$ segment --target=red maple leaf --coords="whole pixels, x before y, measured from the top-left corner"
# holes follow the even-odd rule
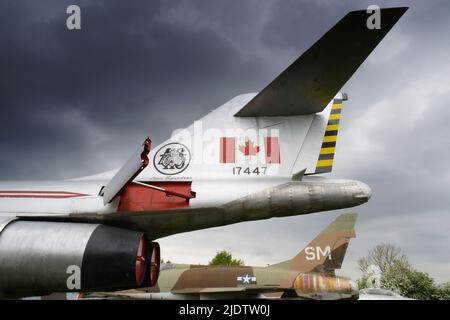
[[[239,146],[239,150],[246,156],[251,156],[255,155],[260,151],[260,147],[254,145],[253,141],[249,140],[247,140],[244,145]]]

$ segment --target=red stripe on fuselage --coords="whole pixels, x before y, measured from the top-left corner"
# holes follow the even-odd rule
[[[71,192],[59,191],[0,191],[0,198],[58,198],[56,199],[65,198],[71,198],[75,197],[88,196],[85,194]]]

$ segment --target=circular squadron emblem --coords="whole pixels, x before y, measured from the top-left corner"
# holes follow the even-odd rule
[[[160,148],[156,153],[153,160],[154,165],[157,170],[161,173],[167,175],[173,175],[178,174],[184,171],[188,166],[190,162],[191,158],[191,154],[189,150],[185,145],[178,143],[169,143]]]

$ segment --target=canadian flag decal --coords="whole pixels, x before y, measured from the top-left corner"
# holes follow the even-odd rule
[[[260,161],[269,164],[280,164],[280,156],[279,137],[264,137],[264,146],[257,145],[254,141],[247,139],[241,143],[237,143],[236,137],[220,137],[220,163],[239,163],[238,159],[259,156]]]

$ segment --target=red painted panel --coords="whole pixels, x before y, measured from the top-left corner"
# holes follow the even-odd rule
[[[279,142],[278,137],[265,137],[264,142],[265,142],[266,156],[266,162],[267,164],[271,164],[273,163],[277,164],[281,163],[280,158],[280,153]]]
[[[167,196],[164,192],[148,188],[147,187],[134,184],[130,184],[125,187],[120,196],[119,211],[144,211],[159,210],[189,207],[189,201],[180,197],[174,196]],[[191,191],[191,182],[147,182],[148,184],[183,194],[189,195]]]
[[[221,137],[220,140],[220,163],[235,163],[236,161],[235,150],[236,138],[234,137]]]

